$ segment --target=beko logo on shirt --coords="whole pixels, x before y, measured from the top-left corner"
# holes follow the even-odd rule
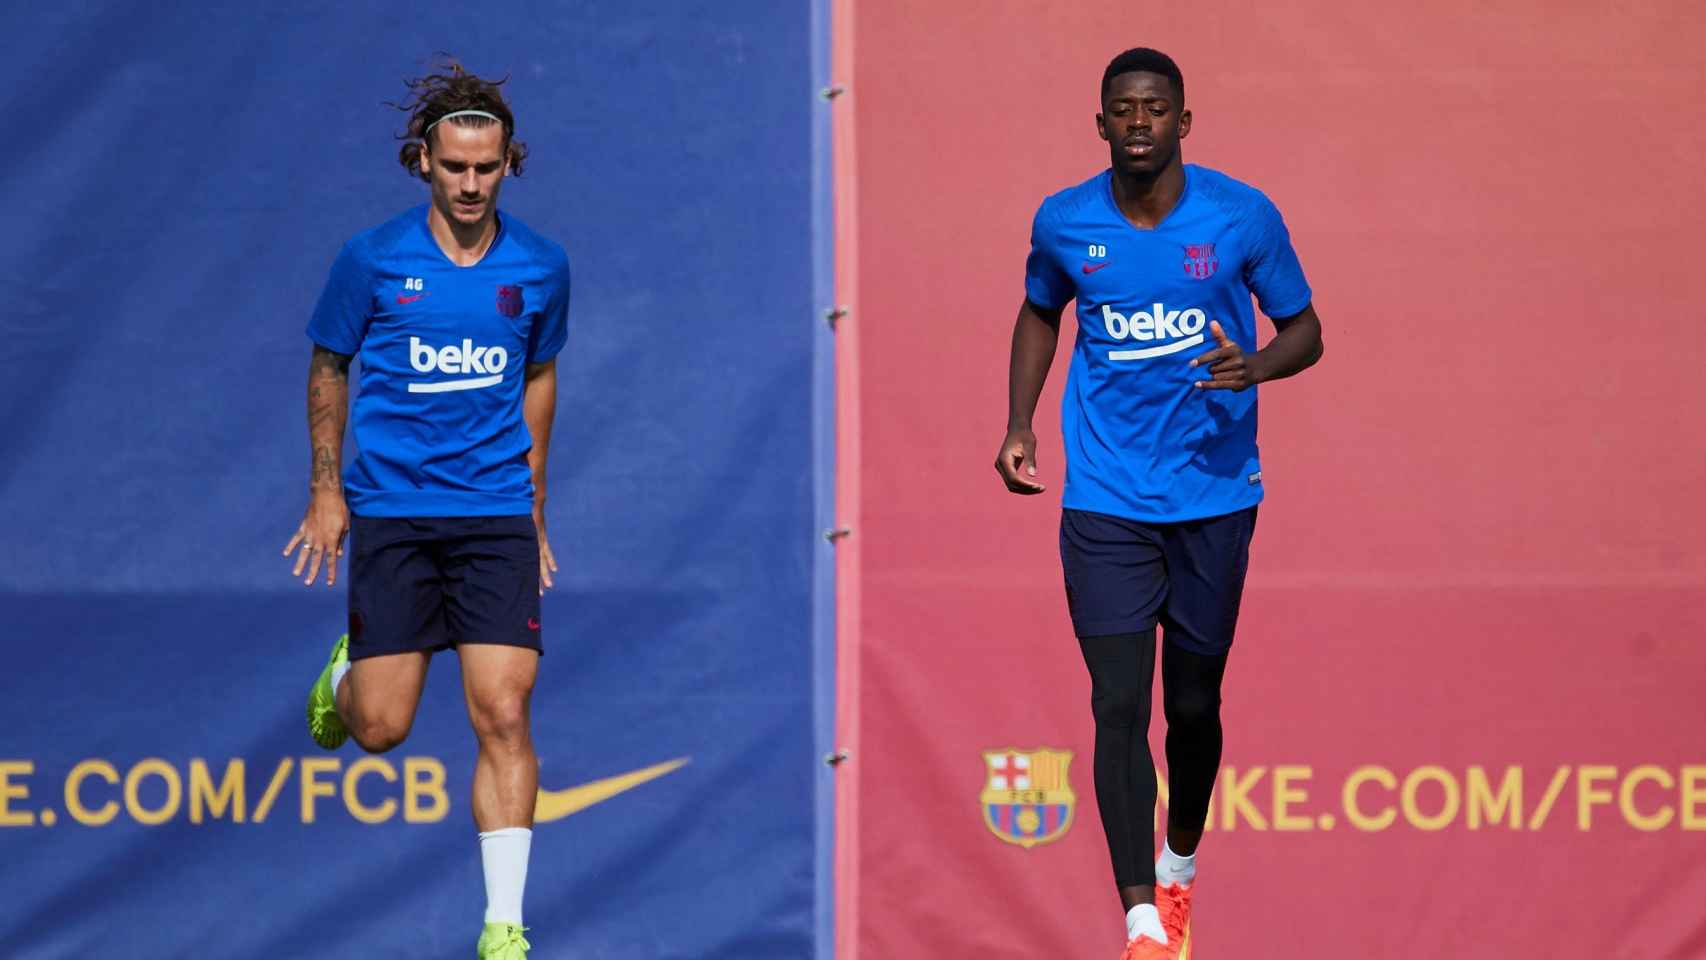
[[[503,379],[502,373],[507,365],[507,351],[502,347],[475,346],[470,339],[464,339],[461,344],[435,348],[412,336],[409,342],[410,363],[415,370],[423,373],[462,374],[478,374],[483,375],[466,379],[435,382],[414,382],[407,386],[410,393],[433,393],[483,388],[499,384]]]
[[[1205,342],[1206,315],[1202,309],[1168,310],[1163,304],[1155,303],[1151,310],[1141,310],[1131,313],[1129,317],[1103,305],[1102,316],[1109,336],[1115,340],[1168,341],[1158,346],[1138,349],[1109,351],[1108,359],[1117,361],[1146,359],[1176,353]]]

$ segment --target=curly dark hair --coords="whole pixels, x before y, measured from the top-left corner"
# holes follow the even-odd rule
[[[411,96],[401,103],[386,102],[390,106],[410,115],[405,130],[396,137],[404,142],[398,160],[407,171],[423,180],[429,180],[420,163],[423,153],[430,155],[429,127],[450,113],[467,110],[482,110],[497,116],[503,127],[507,165],[511,175],[520,176],[528,151],[526,145],[514,139],[514,117],[499,88],[509,80],[508,76],[496,81],[488,81],[467,71],[458,61],[443,53],[434,73],[405,81]],[[476,127],[488,125],[492,122],[477,116],[455,117],[449,123]]]

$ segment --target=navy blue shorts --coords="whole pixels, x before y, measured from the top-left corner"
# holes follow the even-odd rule
[[[536,529],[530,516],[422,518],[379,518],[352,516],[349,558],[349,654],[352,659],[407,652],[434,652],[465,643],[513,645],[541,651],[539,561]]]
[[[1253,507],[1228,515],[1174,523],[1148,523],[1095,513],[1066,509],[1061,513],[1060,548],[1069,609],[1077,637],[1090,637],[1146,632],[1160,623],[1166,640],[1190,651],[1211,656],[1226,654],[1232,644],[1248,562],[1248,553],[1258,510]]]

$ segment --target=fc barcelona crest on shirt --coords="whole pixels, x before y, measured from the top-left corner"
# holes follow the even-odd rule
[[[521,287],[517,285],[500,285],[497,289],[496,307],[499,313],[505,317],[514,318],[520,316],[524,310],[523,292]]]
[[[1209,278],[1214,274],[1218,266],[1218,260],[1215,254],[1215,245],[1211,243],[1185,245],[1184,269],[1189,276],[1200,280]]]
[[[1001,840],[1027,848],[1059,839],[1070,827],[1076,800],[1068,779],[1068,768],[1073,753],[1039,747],[1030,751],[1011,749],[983,751],[986,775],[980,801],[986,826]]]

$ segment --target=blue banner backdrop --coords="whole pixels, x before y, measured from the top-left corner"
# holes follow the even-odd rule
[[[0,492],[7,525],[0,566],[0,957],[442,958],[472,956],[484,895],[468,801],[473,751],[453,655],[437,658],[411,739],[387,756],[317,751],[302,728],[302,698],[344,620],[343,591],[301,587],[278,553],[305,506],[308,460],[303,396],[309,345],[302,328],[334,255],[345,238],[426,197],[395,161],[402,116],[383,105],[441,49],[483,74],[503,74],[531,160],[501,205],[568,248],[575,282],[551,460],[549,527],[563,571],[544,608],[546,654],[533,710],[551,814],[536,830],[526,911],[537,958],[797,958],[818,955],[828,924],[830,582],[827,334],[820,320],[828,261],[825,206],[822,4],[601,2],[471,7],[430,0],[406,5],[39,5],[17,12],[1,50],[14,78],[0,95],[12,136],[0,180],[9,211],[0,239],[9,375],[1,379]]]

